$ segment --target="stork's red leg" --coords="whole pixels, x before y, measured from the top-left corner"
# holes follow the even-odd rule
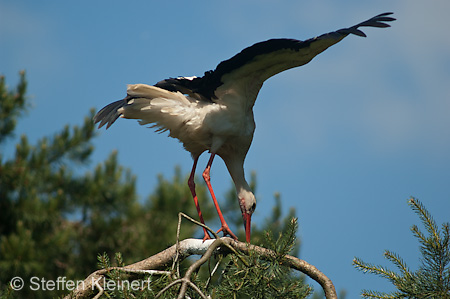
[[[194,180],[195,172],[199,156],[198,156],[194,158],[194,160],[193,167],[190,176],[188,180],[188,185],[189,187],[194,200],[195,205],[199,216],[199,218],[202,224],[205,224],[200,207],[196,193],[195,188],[195,184]],[[208,231],[204,228],[203,227],[204,232],[204,236],[203,241],[204,241],[211,238],[210,237]]]
[[[234,233],[233,234],[225,221],[214,193],[210,182],[210,171],[211,167],[215,154],[216,153],[212,153],[205,170],[203,173],[203,177],[206,183],[209,190],[215,206],[219,216],[221,223],[222,228],[217,231],[218,234],[221,230],[225,235],[229,235],[236,240],[237,240],[237,238]]]

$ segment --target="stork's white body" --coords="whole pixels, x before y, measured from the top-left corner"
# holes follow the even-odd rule
[[[235,143],[242,145],[242,141],[250,146],[255,126],[251,106],[243,109],[243,101],[237,95],[226,94],[211,103],[201,101],[179,92],[170,92],[156,87],[143,84],[128,85],[128,96],[136,97],[129,102],[127,106],[120,107],[118,111],[123,118],[138,119],[141,125],[151,124],[161,131],[169,130],[169,136],[180,140],[187,151],[196,156],[207,150],[215,151],[220,156],[227,151],[219,151],[222,146],[231,142],[236,138]]]
[[[191,153],[194,163],[189,183],[201,220],[203,221],[195,193],[194,174],[198,158],[205,150],[211,152],[211,158],[203,175],[206,181],[221,219],[223,231],[235,237],[230,231],[223,218],[209,182],[209,172],[214,156],[219,155],[224,161],[235,184],[240,205],[246,226],[246,238],[250,242],[250,218],[256,206],[256,200],[244,177],[244,160],[252,142],[255,124],[252,108],[264,81],[274,75],[286,70],[306,64],[317,55],[338,42],[350,34],[365,36],[358,28],[363,26],[372,27],[389,27],[385,22],[395,20],[384,13],[352,27],[342,29],[303,41],[288,39],[274,39],[258,43],[245,49],[230,59],[220,63],[214,71],[206,72],[203,77],[182,77],[166,79],[152,86],[144,84],[129,85],[126,98],[108,105],[98,112],[94,120],[100,123],[99,128],[107,123],[107,128],[119,117],[138,120],[141,125],[150,124],[159,131],[169,131],[169,136],[176,138],[182,142],[185,149]],[[209,237],[205,229],[205,238]]]

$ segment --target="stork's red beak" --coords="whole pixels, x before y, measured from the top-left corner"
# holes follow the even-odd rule
[[[241,215],[243,215],[244,224],[246,236],[246,242],[249,243],[250,243],[251,229],[251,214],[245,213],[245,212]]]

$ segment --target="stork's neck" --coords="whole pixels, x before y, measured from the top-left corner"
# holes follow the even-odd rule
[[[245,178],[244,169],[243,165],[245,161],[238,159],[234,159],[227,161],[226,159],[225,162],[231,177],[235,185],[236,191],[239,198],[243,198],[245,193],[249,192],[252,193],[252,191],[250,187]]]

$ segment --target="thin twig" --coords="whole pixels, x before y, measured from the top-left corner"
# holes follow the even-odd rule
[[[219,266],[223,259],[222,254],[221,256],[220,254],[219,259],[216,264],[212,271],[209,271],[209,277],[205,286],[206,290],[208,287],[212,277],[215,273],[219,267]]]
[[[197,285],[196,285],[190,281],[187,282],[190,284],[190,285],[202,298],[207,299],[208,299],[208,297],[202,293],[200,289],[199,289]],[[182,299],[184,296],[183,297],[179,298],[181,297],[178,298]]]
[[[173,286],[177,284],[178,284],[182,283],[182,279],[178,279],[178,280],[172,282],[162,289],[155,297],[155,299],[160,298],[158,297],[162,295],[162,294],[168,290]]]
[[[181,276],[180,274],[179,267],[178,259],[179,257],[179,240],[181,228],[181,216],[179,212],[178,217],[177,231],[176,240],[176,255],[172,265],[172,272],[174,269],[176,263],[177,267],[177,270],[176,275],[177,273],[177,278]]]
[[[103,288],[97,283],[96,282],[95,287],[99,289],[99,293],[92,299],[97,299],[101,297],[102,296],[104,292],[104,288]]]
[[[190,221],[206,229],[213,234],[216,239],[220,239],[220,236],[210,228],[204,224],[196,220],[185,214],[181,212],[178,214],[184,217]]]

